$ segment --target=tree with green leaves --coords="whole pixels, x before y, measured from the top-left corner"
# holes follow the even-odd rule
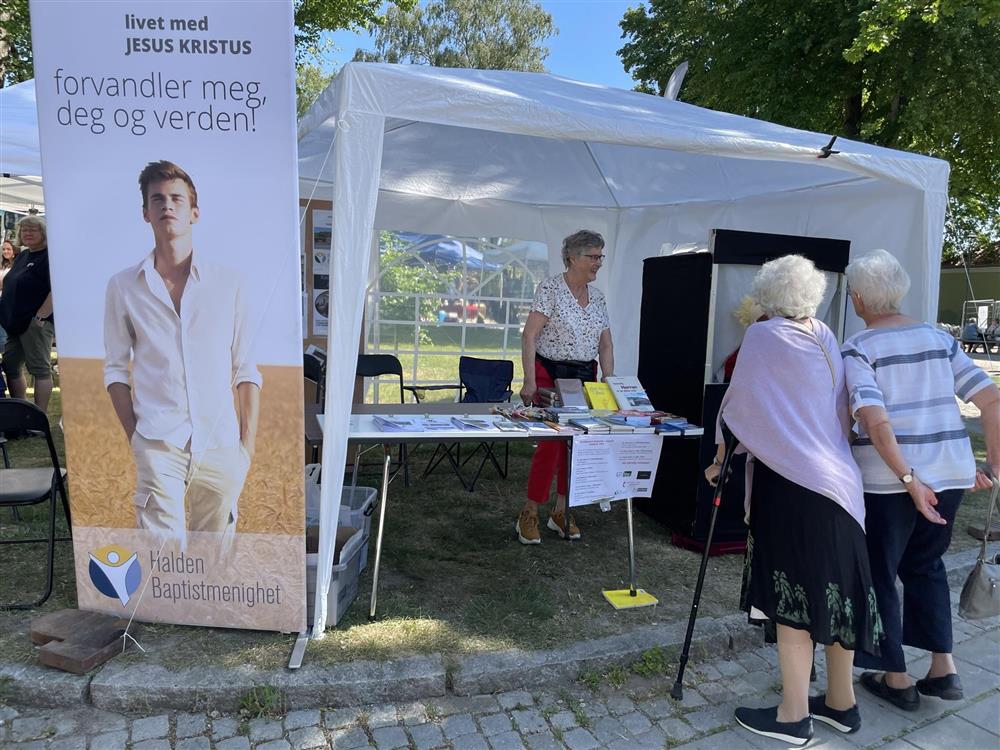
[[[0,88],[30,79],[33,75],[33,63],[28,6],[28,0],[5,0],[0,7]]]
[[[398,7],[389,9],[376,34],[374,50],[357,50],[354,59],[359,61],[426,64],[441,67],[458,67],[500,70],[544,71],[543,61],[549,53],[543,42],[557,32],[548,13],[538,4],[529,0],[432,0],[423,7],[417,6],[408,11]]]
[[[319,66],[309,63],[301,62],[296,65],[296,90],[297,116],[301,117],[328,86],[334,77],[335,73],[325,73]]]
[[[662,93],[673,69],[685,59],[690,65],[681,98],[697,105],[946,159],[952,165],[946,251],[953,255],[975,235],[977,244],[1000,240],[1000,89],[996,71],[1000,68],[1000,17],[997,0],[822,0],[651,0],[647,5],[628,10],[620,24],[626,42],[618,54],[642,91]]]

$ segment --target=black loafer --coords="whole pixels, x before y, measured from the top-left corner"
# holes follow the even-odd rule
[[[920,703],[920,696],[916,688],[912,685],[904,689],[897,689],[884,684],[884,673],[868,672],[863,672],[860,678],[860,684],[871,693],[903,710],[910,711],[918,710]],[[878,679],[880,675],[883,679]]]
[[[810,715],[797,722],[777,722],[777,707],[756,709],[740,707],[735,709],[735,719],[743,727],[756,734],[776,739],[795,746],[803,746],[813,738],[813,723]]]
[[[848,734],[857,732],[861,727],[861,717],[857,704],[846,710],[838,710],[830,708],[826,703],[826,698],[825,694],[809,697],[808,702],[810,714],[814,720],[823,722],[842,733]]]
[[[916,688],[919,693],[925,695],[951,701],[964,699],[964,693],[959,676],[955,673],[936,678],[925,678],[916,681]]]

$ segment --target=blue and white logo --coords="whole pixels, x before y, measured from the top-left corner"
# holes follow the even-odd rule
[[[124,607],[141,584],[142,572],[136,553],[132,553],[117,545],[111,544],[90,553],[89,574],[92,582],[99,592],[110,598],[117,598]]]

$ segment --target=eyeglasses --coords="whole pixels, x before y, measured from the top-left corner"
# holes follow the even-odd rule
[[[579,257],[587,259],[593,263],[601,263],[605,260],[607,256],[603,254],[594,255],[586,254]]]

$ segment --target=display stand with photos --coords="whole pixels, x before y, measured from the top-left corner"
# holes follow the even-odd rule
[[[311,345],[326,349],[327,343],[330,302],[330,260],[332,249],[332,203],[328,201],[300,199],[300,237],[302,284],[303,295],[302,304],[304,346]]]

